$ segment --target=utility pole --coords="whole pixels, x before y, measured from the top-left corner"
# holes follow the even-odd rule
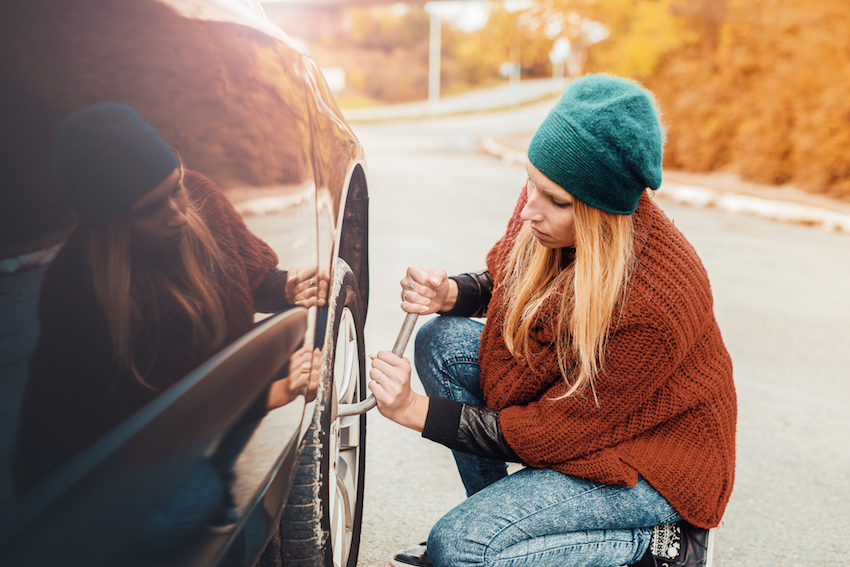
[[[428,108],[429,114],[435,114],[439,105],[440,91],[441,42],[441,18],[434,10],[430,15],[429,57],[429,75],[428,98]]]

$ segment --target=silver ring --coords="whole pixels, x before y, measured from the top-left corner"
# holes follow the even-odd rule
[[[375,379],[372,380],[377,383],[379,385],[382,383],[379,380]]]
[[[411,290],[413,289],[414,285],[414,281],[412,280],[411,279],[409,286]]]
[[[407,291],[403,291],[402,296],[402,301],[405,302],[406,302],[406,295]]]
[[[315,281],[314,278],[310,278],[309,282],[309,286],[312,287],[315,285]]]

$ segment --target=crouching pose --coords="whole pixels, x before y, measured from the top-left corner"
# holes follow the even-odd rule
[[[419,395],[410,388],[410,363],[383,350],[373,360],[370,385],[382,415],[452,449],[469,498],[435,524],[426,543],[400,551],[392,558],[393,565],[574,567],[654,566],[709,566],[713,529],[720,521],[734,485],[736,402],[731,363],[714,315],[708,276],[693,248],[653,201],[649,192],[660,186],[663,133],[651,94],[633,82],[599,74],[573,81],[534,136],[529,149],[528,178],[506,232],[487,255],[487,271],[447,278],[445,271],[410,267],[402,281],[402,308],[409,313],[441,313],[421,328],[416,339],[415,365],[429,397]],[[505,461],[523,463],[524,469],[508,476]],[[485,316],[486,324],[469,318]]]

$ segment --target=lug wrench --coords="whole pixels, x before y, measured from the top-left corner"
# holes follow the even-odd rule
[[[419,314],[415,313],[408,313],[406,316],[392,350],[395,355],[401,357],[405,350],[413,331],[418,318]],[[371,392],[368,398],[357,403],[345,404],[339,404],[336,418],[362,414],[375,407],[378,403]]]

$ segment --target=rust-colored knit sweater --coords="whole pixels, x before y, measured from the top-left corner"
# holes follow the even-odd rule
[[[502,338],[504,261],[522,225],[519,213],[527,198],[524,189],[505,235],[488,254],[487,263],[495,284],[480,347],[481,382],[487,406],[499,410],[502,430],[510,446],[528,466],[550,468],[569,475],[622,486],[634,486],[641,474],[690,524],[705,528],[718,525],[732,490],[735,464],[736,400],[731,363],[713,313],[713,301],[707,275],[694,249],[648,196],[643,195],[635,215],[637,267],[632,275],[622,317],[610,333],[603,373],[594,380],[600,406],[595,405],[592,394],[553,401],[567,388],[559,372],[554,342],[555,327],[543,324],[533,327],[530,343],[532,352],[541,352],[540,365],[533,370],[510,354]],[[542,305],[541,321],[552,320],[560,298],[556,297]]]

